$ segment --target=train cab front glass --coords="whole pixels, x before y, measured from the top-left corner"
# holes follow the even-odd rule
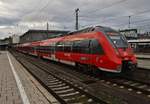
[[[127,48],[128,46],[128,44],[126,38],[122,35],[118,33],[106,33],[110,36],[109,37],[113,42],[117,48]]]
[[[111,44],[116,47],[119,48],[128,48],[128,45],[127,40],[124,35],[120,34],[119,32],[112,29],[108,27],[97,27],[99,31],[103,31],[106,36]]]

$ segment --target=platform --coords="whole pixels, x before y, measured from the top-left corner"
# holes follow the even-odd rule
[[[143,54],[136,54],[136,56],[138,63],[138,67],[148,69],[150,69],[150,54],[146,54],[142,53]]]
[[[59,104],[59,102],[43,87],[42,86],[37,80],[33,77],[32,76],[10,53],[5,51],[0,51],[1,55],[0,53],[0,104]]]
[[[150,60],[138,59],[138,67],[148,69],[150,69]]]
[[[150,69],[150,54],[146,54],[142,53],[144,54],[136,54],[136,55],[138,62],[138,67],[148,69]]]
[[[137,54],[136,57],[140,59],[150,59],[150,54]]]

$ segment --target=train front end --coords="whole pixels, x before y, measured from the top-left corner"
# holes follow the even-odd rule
[[[122,72],[133,71],[136,69],[137,65],[137,61],[134,53],[132,49],[129,45],[124,35],[123,35],[118,32],[114,31],[111,31],[106,33],[108,37],[109,38],[112,45],[115,50],[116,52],[117,50],[117,56],[121,59],[122,63]]]

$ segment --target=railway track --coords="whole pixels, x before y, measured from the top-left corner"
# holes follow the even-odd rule
[[[31,59],[30,61],[27,57],[23,57],[27,60],[23,60],[23,58],[18,58],[18,60],[27,70],[43,84],[48,90],[51,93],[62,103],[60,104],[107,104],[107,103],[98,98],[93,95],[90,94],[85,88],[81,87],[80,87],[72,82],[66,79],[62,76],[62,77],[59,76],[58,78],[57,73],[52,73],[44,68],[39,64],[35,64]]]
[[[127,74],[121,77],[125,79],[137,81],[143,83],[150,85],[150,70],[149,69],[139,68],[135,71],[135,72],[131,74]]]
[[[53,66],[49,67],[51,66],[46,63],[45,64],[40,62],[39,60],[38,63],[34,63],[35,66],[39,66],[38,65],[42,66],[42,68],[47,69],[48,66],[49,68],[53,67],[53,71],[51,70],[51,72],[54,73],[59,76],[62,76],[62,79],[68,82],[68,83],[72,83],[73,85],[73,81],[69,81],[69,78],[71,78],[70,80],[74,79],[74,76],[78,77],[78,79],[80,82],[85,84],[89,86],[93,84],[97,84],[98,86],[96,87],[98,87],[100,82],[100,84],[103,83],[109,85],[113,87],[122,89],[129,90],[127,91],[133,93],[133,95],[144,96],[148,99],[150,98],[150,87],[148,83],[145,83],[140,81],[124,78],[109,78],[104,76],[102,77],[96,77],[93,75],[86,73],[87,74],[83,73],[79,72],[81,71],[74,70],[74,67],[67,66],[69,70],[68,70],[64,68],[60,68],[67,65],[56,63],[60,65],[61,66],[55,65],[54,66],[51,64]],[[76,87],[79,86],[77,87],[81,90],[85,89],[84,90],[86,93],[86,87],[80,86],[77,85],[81,85],[79,84],[75,84]],[[63,87],[61,86],[65,84],[59,83],[58,87]],[[37,60],[38,59],[32,59],[31,63],[32,62],[33,62]],[[47,77],[48,80],[51,81],[52,77],[49,78]],[[55,82],[54,80],[54,84],[56,84],[56,86],[57,86],[57,81],[56,79],[56,83]],[[72,89],[70,90],[65,90],[71,92],[72,90]],[[59,93],[63,92],[65,91],[61,91]],[[50,70],[46,70],[49,72]],[[68,78],[65,76],[69,76]],[[91,101],[90,99],[89,97],[89,101]],[[72,74],[72,76],[69,75]],[[27,62],[22,62],[25,63]],[[62,69],[60,70],[57,69]],[[76,93],[71,93],[74,94]],[[44,79],[46,79],[45,77]],[[57,68],[54,68],[55,67]],[[67,73],[64,73],[65,72]],[[69,73],[71,74],[68,74]],[[53,88],[53,85],[52,86]],[[93,88],[94,90],[94,87]],[[52,81],[53,82],[53,80]]]
[[[150,85],[146,83],[140,82],[135,80],[120,78],[122,79],[116,78],[110,78],[112,79],[104,78],[106,79],[101,79],[102,82],[107,82],[105,83],[110,84],[114,86],[118,86],[120,88],[125,88],[129,91],[133,91],[138,94],[141,94],[148,97],[149,99],[150,97]]]

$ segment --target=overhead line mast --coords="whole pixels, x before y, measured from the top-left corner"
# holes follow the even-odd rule
[[[78,20],[78,16],[79,8],[75,9],[76,16],[76,20],[75,29],[78,30],[79,29]]]
[[[131,16],[129,16],[129,24],[128,28],[130,29],[131,21]]]

